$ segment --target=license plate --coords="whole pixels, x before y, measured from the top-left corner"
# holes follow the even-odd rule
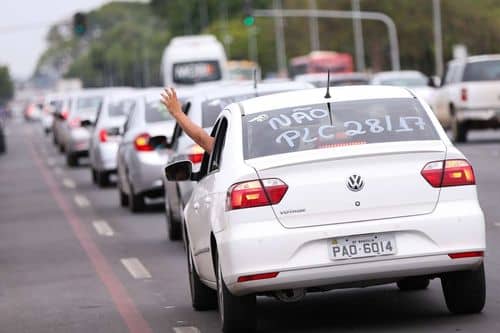
[[[396,243],[394,235],[391,233],[383,233],[381,234],[360,235],[354,236],[349,236],[340,238],[332,239],[329,247],[330,255],[333,260],[340,260],[379,256],[388,255],[392,255],[396,253]]]

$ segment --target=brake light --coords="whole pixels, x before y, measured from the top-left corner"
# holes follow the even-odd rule
[[[69,120],[69,123],[68,123],[71,128],[76,128],[81,126],[81,123],[80,118],[76,117]]]
[[[471,258],[472,257],[483,257],[484,255],[484,251],[470,251],[472,252],[467,252],[455,253],[449,254],[449,257],[452,259]]]
[[[472,166],[465,160],[461,160],[457,159],[457,160],[434,161],[425,165],[421,172],[422,176],[428,181],[431,186],[436,187],[461,186],[462,185],[475,185],[475,178]]]
[[[234,184],[229,188],[227,198],[227,210],[231,210],[263,206],[271,205],[279,203],[282,199],[287,191],[288,187],[283,181],[273,178],[268,179],[248,181]]]
[[[270,273],[266,273],[258,274],[243,276],[238,277],[237,282],[242,283],[240,282],[245,282],[258,280],[274,278],[278,276],[279,272],[272,272]]]
[[[461,99],[464,103],[465,102],[468,100],[468,92],[466,88],[462,88],[461,91]]]
[[[154,149],[154,147],[150,146],[149,143],[150,135],[146,133],[144,133],[139,135],[135,138],[134,143],[135,149],[138,151],[153,151]]]
[[[190,153],[188,155],[188,159],[194,164],[199,163],[203,160],[204,150],[201,146],[197,145],[194,145],[191,149]]]
[[[61,113],[62,118],[65,120],[68,118],[69,112],[67,110],[63,110]]]
[[[101,129],[99,132],[99,139],[101,143],[107,142],[108,138],[108,134],[106,129]]]

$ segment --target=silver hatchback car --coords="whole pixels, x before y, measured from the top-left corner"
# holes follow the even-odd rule
[[[128,89],[122,89],[118,90],[114,90],[107,94],[103,106],[97,116],[94,127],[92,131],[89,146],[89,156],[92,179],[100,188],[109,184],[111,174],[116,173],[117,165],[116,159],[119,143],[121,139],[120,134],[120,129],[126,121],[127,116],[131,109],[135,104],[135,97],[138,93],[138,90]]]
[[[175,125],[175,121],[160,102],[160,93],[164,90],[161,88],[149,89],[141,95],[137,96],[121,132],[123,136],[118,148],[117,161],[117,168],[118,178],[117,185],[120,197],[120,205],[129,207],[132,212],[137,212],[144,209],[146,203],[145,198],[155,198],[163,196],[162,174],[168,160],[166,145],[157,145],[151,139],[163,138],[162,142],[166,142],[171,138]],[[185,99],[189,91],[182,89],[177,92],[180,99]]]

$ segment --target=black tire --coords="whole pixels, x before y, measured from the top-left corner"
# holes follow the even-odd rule
[[[122,207],[127,207],[129,204],[129,198],[127,194],[123,192],[123,190],[118,186],[119,195],[120,205]]]
[[[426,278],[412,277],[408,278],[406,278],[397,282],[397,284],[398,288],[402,291],[407,291],[426,290],[430,283],[430,280]]]
[[[130,186],[130,192],[128,196],[128,204],[130,211],[134,213],[144,211],[145,207],[145,199],[143,195],[134,193],[132,186]]]
[[[97,171],[96,174],[96,179],[98,186],[102,188],[103,187],[109,186],[109,175],[107,172],[103,171]]]
[[[217,295],[216,291],[203,284],[200,279],[193,262],[192,256],[188,245],[186,254],[188,267],[189,281],[190,291],[192,306],[196,311],[203,311],[212,310],[217,308]]]
[[[0,133],[0,154],[6,153],[6,149],[5,138],[4,138],[2,133]]]
[[[240,333],[244,332],[248,333],[255,332],[257,324],[256,311],[256,295],[237,296],[233,295],[228,289],[223,279],[221,269],[217,259],[216,258],[217,292],[220,318],[223,332],[226,333]]]
[[[57,139],[55,133],[53,133],[52,140],[54,145],[57,145],[58,144]]]
[[[469,314],[482,312],[485,302],[486,288],[485,284],[484,263],[476,270],[445,273],[441,278],[442,287],[447,306],[450,312],[457,314]]]
[[[455,115],[452,120],[452,133],[454,142],[461,143],[463,143],[467,141],[467,127],[466,123],[462,122],[459,121]]]
[[[171,207],[167,208],[166,209],[165,215],[166,217],[167,232],[168,234],[169,240],[174,241],[181,240],[182,238],[182,222],[178,221],[178,220],[173,218]],[[166,199],[166,203],[168,201],[167,197]]]
[[[63,144],[59,144],[59,151],[60,153],[64,153],[65,151],[64,145]]]
[[[70,167],[74,167],[78,165],[78,157],[73,154],[69,153],[66,156],[66,164]]]
[[[95,169],[91,168],[91,174],[92,182],[93,184],[97,184],[97,171]]]

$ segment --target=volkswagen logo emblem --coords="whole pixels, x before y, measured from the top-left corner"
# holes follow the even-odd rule
[[[352,176],[348,177],[347,182],[346,184],[348,189],[354,192],[358,192],[359,191],[364,187],[364,181],[361,176],[357,175],[350,175]]]

